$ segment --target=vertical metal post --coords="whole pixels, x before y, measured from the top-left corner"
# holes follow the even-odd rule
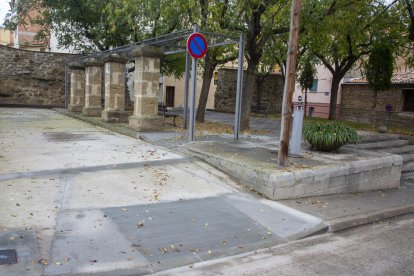
[[[243,73],[244,51],[244,37],[242,33],[241,32],[240,37],[239,47],[238,64],[237,87],[236,101],[235,106],[235,114],[234,135],[234,139],[237,140],[239,139],[241,114],[240,110],[241,108],[241,104],[243,88]]]
[[[69,107],[68,106],[67,100],[68,96],[68,75],[67,77],[68,73],[67,71],[68,66],[67,65],[67,60],[65,63],[65,73],[64,88],[65,92],[64,103],[65,108]]]
[[[194,141],[195,120],[195,112],[196,92],[197,72],[197,60],[196,58],[192,58],[192,78],[191,95],[190,104],[191,102],[190,111],[190,118],[189,141]],[[193,27],[193,31],[194,33],[198,32],[198,25],[194,23]]]
[[[188,104],[189,88],[190,68],[190,55],[188,51],[186,53],[185,78],[184,97],[184,105],[183,124],[183,128],[186,129],[187,129],[188,111]]]

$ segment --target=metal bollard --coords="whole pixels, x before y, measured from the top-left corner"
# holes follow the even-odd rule
[[[289,147],[289,152],[290,156],[294,157],[298,157],[301,156],[301,145],[302,139],[303,119],[304,115],[302,107],[302,98],[300,95],[298,98],[298,105],[296,109],[294,110],[293,119],[293,123],[290,142]]]

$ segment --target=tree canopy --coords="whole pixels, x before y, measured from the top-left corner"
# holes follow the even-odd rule
[[[302,44],[306,46],[311,54],[315,55],[320,61],[332,74],[332,85],[330,93],[330,109],[329,118],[332,119],[336,118],[336,106],[339,86],[341,81],[347,73],[357,61],[362,59],[370,53],[376,41],[389,41],[395,44],[399,44],[401,34],[400,23],[392,8],[394,4],[384,0],[362,0],[358,1],[338,0],[333,1],[329,0],[323,0],[319,1],[304,1],[304,8],[305,11],[304,16]]]

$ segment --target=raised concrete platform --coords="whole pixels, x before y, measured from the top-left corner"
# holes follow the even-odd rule
[[[277,155],[276,150],[258,146],[257,143],[243,142],[236,142],[232,141],[204,142],[197,142],[186,145],[188,150],[203,160],[229,174],[244,181],[248,187],[274,200],[314,196],[330,194],[352,193],[364,191],[399,187],[403,160],[401,156],[385,153],[377,153],[349,147],[345,147],[334,153],[327,153],[312,151],[305,151],[302,158],[291,158],[289,167],[285,169],[278,169],[276,165]]]

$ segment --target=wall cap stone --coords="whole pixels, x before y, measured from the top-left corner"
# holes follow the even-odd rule
[[[102,66],[103,64],[103,62],[102,61],[95,58],[86,58],[84,61],[85,66]]]
[[[137,45],[132,51],[132,55],[135,57],[139,57],[143,56],[145,57],[162,58],[164,55],[160,50],[159,48],[149,45]]]
[[[108,63],[108,62],[112,62],[126,64],[127,60],[128,59],[118,54],[111,54],[107,56],[106,55],[103,59],[103,62]]]
[[[69,70],[70,69],[75,70],[84,70],[85,66],[83,62],[81,61],[75,61],[68,63]]]

